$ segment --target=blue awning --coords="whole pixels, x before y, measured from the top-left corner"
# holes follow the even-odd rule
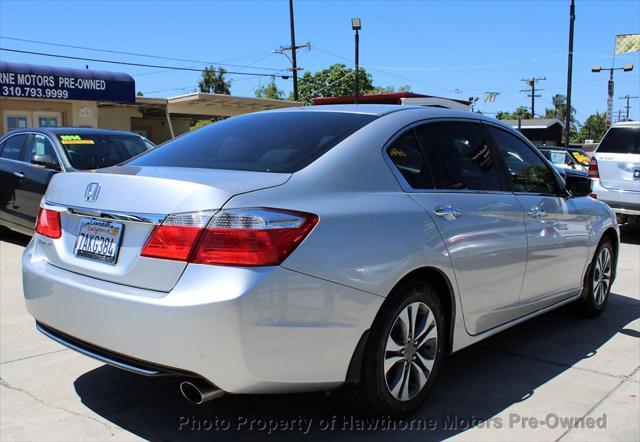
[[[129,103],[135,103],[135,80],[128,74],[113,72],[63,68],[48,66],[6,62],[0,62],[0,97],[14,97],[44,99],[61,99]]]

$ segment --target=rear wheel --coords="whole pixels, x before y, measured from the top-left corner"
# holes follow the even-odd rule
[[[615,258],[613,246],[608,239],[603,239],[597,249],[589,268],[585,278],[583,291],[581,296],[577,303],[581,313],[588,317],[593,317],[601,314],[605,307],[609,297],[612,281]]]
[[[435,290],[428,284],[418,281],[410,281],[400,286],[392,293],[380,312],[371,330],[365,353],[361,381],[355,394],[360,403],[362,409],[366,414],[399,416],[413,412],[426,400],[443,358],[446,339],[445,323],[440,302]]]

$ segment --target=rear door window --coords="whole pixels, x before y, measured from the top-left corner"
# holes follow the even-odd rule
[[[635,154],[640,154],[640,128],[636,127],[614,127],[608,131],[595,152],[599,153]]]
[[[423,151],[436,188],[441,189],[448,189],[496,191],[502,190],[495,161],[490,148],[477,124],[470,122],[440,122],[427,124],[417,128],[416,132]]]
[[[249,114],[214,123],[168,142],[144,154],[127,164],[138,166],[159,166],[256,171],[292,173],[305,167],[355,132],[378,117],[374,115],[324,111],[283,111],[280,112]]]
[[[415,189],[434,188],[433,181],[426,165],[426,162],[413,130],[410,130],[393,141],[387,148],[387,154],[410,186]]]
[[[23,146],[27,137],[26,133],[19,135],[15,135],[8,138],[4,143],[2,149],[0,153],[0,157],[13,160],[20,160]]]

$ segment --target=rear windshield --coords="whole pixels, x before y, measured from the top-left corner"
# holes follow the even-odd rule
[[[252,114],[236,117],[215,123],[166,143],[154,150],[127,163],[138,166],[162,166],[292,173],[305,167],[353,133],[378,117],[377,116],[348,113],[306,111]]]
[[[81,135],[72,133],[56,135],[63,146],[70,162],[73,168],[81,170],[96,169],[112,166],[123,162],[130,159],[135,156],[148,151],[155,146],[147,140],[137,135],[101,134],[93,134],[84,132]]]
[[[614,127],[609,130],[605,136],[597,149],[597,153],[609,153],[632,154],[640,154],[640,128],[624,127]]]

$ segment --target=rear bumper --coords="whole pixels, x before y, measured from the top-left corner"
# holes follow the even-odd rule
[[[631,215],[640,215],[640,192],[620,190],[609,189],[602,186],[599,179],[592,179],[592,191],[596,194],[598,199],[606,203],[618,214]]]
[[[332,388],[344,382],[351,358],[361,336],[370,326],[384,298],[278,267],[260,268],[242,268],[189,265],[176,287],[169,293],[156,292],[124,286],[83,276],[52,266],[34,254],[33,244],[37,238],[26,248],[23,258],[23,284],[27,309],[49,334],[65,338],[57,341],[81,343],[76,350],[97,357],[80,350],[89,348],[89,353],[102,350],[107,358],[96,358],[117,366],[120,361],[135,368],[141,367],[171,374],[190,373],[203,377],[223,390],[233,393],[265,393],[319,390]]]

